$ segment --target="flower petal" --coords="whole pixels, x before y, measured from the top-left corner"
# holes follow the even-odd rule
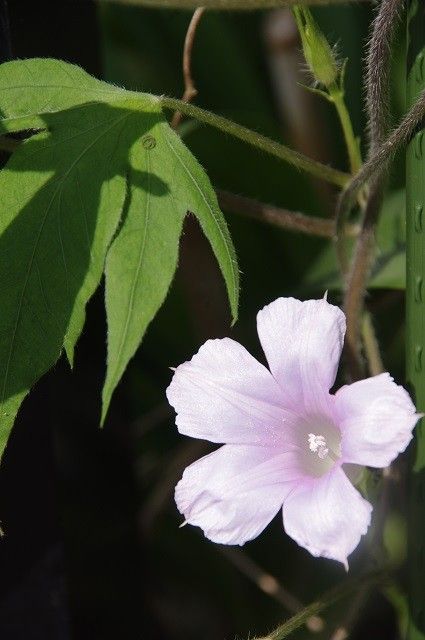
[[[412,437],[412,431],[421,414],[417,413],[408,393],[400,386],[396,384],[388,373],[384,373],[343,387],[335,394],[335,406],[338,422],[342,435],[342,456],[345,461],[373,467],[386,467],[406,448]]]
[[[224,445],[216,451],[202,458],[185,469],[182,479],[176,486],[175,495],[177,507],[184,516],[187,523],[201,527],[206,537],[216,543],[241,545],[257,536],[275,516],[293,485],[293,480],[299,480],[302,475],[296,455],[290,451],[278,454],[271,448],[241,445]]]
[[[194,357],[177,368],[171,383],[167,390],[167,398],[177,413],[176,423],[180,433],[193,437],[220,443],[270,444],[282,435],[282,421],[291,419],[280,406],[280,389],[269,371],[257,361],[238,343],[228,338],[213,340],[208,340]]]
[[[315,556],[320,556],[340,561],[347,568],[347,557],[357,546],[362,535],[366,533],[370,522],[372,507],[351,484],[345,474],[340,467],[335,467],[332,471],[320,478],[298,485],[294,491],[285,499],[283,507],[283,517],[285,530],[289,536]]]
[[[301,403],[308,409],[323,409],[323,405],[327,400],[327,393],[334,383],[342,349],[345,331],[345,316],[339,308],[328,303],[325,299],[302,301],[291,298],[279,298],[261,310],[257,316],[257,327],[260,340],[272,373],[284,392],[286,406],[297,407]]]

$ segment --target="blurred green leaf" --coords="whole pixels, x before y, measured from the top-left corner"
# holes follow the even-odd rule
[[[383,543],[388,555],[389,561],[396,566],[400,565],[406,560],[407,552],[407,524],[405,518],[395,511],[392,511],[387,515],[383,531]]]
[[[368,288],[385,289],[404,289],[406,280],[405,263],[405,241],[406,237],[405,222],[405,189],[400,189],[387,195],[384,201],[377,232],[377,251],[376,260],[369,279]],[[342,286],[334,246],[329,243],[309,269],[301,284],[301,289],[309,291],[340,290]]]

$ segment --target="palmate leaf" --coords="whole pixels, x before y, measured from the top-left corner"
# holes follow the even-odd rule
[[[25,60],[0,65],[0,133],[31,127],[40,130],[19,146],[0,175],[0,454],[6,443],[9,431],[23,398],[36,380],[54,364],[64,347],[72,364],[75,346],[84,324],[86,304],[98,286],[107,260],[106,273],[106,300],[108,323],[108,364],[104,395],[103,418],[112,394],[147,327],[165,298],[176,268],[179,238],[184,217],[189,210],[197,216],[217,258],[227,286],[233,318],[237,313],[238,274],[234,252],[224,219],[218,207],[213,190],[203,170],[168,125],[155,96],[125,91],[96,80],[75,66],[53,60]]]
[[[227,252],[226,262],[235,267],[230,274],[232,281],[228,283],[229,290],[238,291],[236,260],[226,225],[218,207],[217,200],[202,169],[185,146],[167,124],[161,122],[151,129],[151,135],[143,138],[134,145],[131,155],[130,184],[131,196],[124,224],[108,253],[105,272],[106,278],[106,305],[108,324],[108,360],[107,375],[103,393],[102,421],[106,414],[112,394],[126,367],[129,360],[134,354],[146,329],[166,295],[177,264],[178,244],[184,217],[188,211],[195,214],[219,261],[223,247]],[[160,173],[172,176],[172,184],[160,183],[157,178]]]

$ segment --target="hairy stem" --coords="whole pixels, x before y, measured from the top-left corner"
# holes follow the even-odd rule
[[[185,39],[183,54],[183,75],[185,88],[182,100],[187,103],[191,102],[198,92],[195,86],[192,74],[192,57],[193,47],[198,26],[205,11],[205,7],[198,7],[195,11],[189,24]],[[176,111],[171,122],[171,126],[176,130],[182,119],[183,115],[180,111]]]
[[[354,178],[351,180],[342,193],[339,200],[337,210],[337,234],[344,222],[344,218],[350,208],[353,204],[360,189],[373,177],[382,175],[385,171],[397,151],[408,143],[416,129],[423,119],[425,112],[425,90],[419,96],[415,103],[403,118],[400,124],[396,127],[372,156],[368,160]]]
[[[391,48],[397,23],[398,14],[403,5],[403,0],[382,0],[380,7],[373,22],[372,31],[366,59],[366,106],[368,117],[369,145],[369,160],[357,174],[340,199],[337,207],[336,218],[337,252],[343,269],[345,270],[344,251],[344,236],[343,232],[345,219],[360,190],[371,176],[367,172],[378,170],[376,159],[372,163],[372,159],[379,152],[379,148],[383,143],[389,128],[389,107],[390,95],[389,80]],[[376,203],[376,197],[370,193],[371,198]],[[350,186],[353,185],[353,190],[350,194]],[[381,169],[385,169],[385,164]]]
[[[289,7],[299,3],[299,0],[204,0],[203,3],[206,9],[223,10],[247,10],[262,9],[282,7]],[[127,4],[157,8],[186,9],[196,9],[199,4],[198,0],[102,0],[105,2],[112,2],[122,4]],[[309,0],[306,4],[313,5],[338,4],[344,4],[348,0]],[[368,0],[359,0],[362,1],[370,1]]]
[[[375,231],[379,215],[384,186],[384,171],[398,149],[408,143],[416,129],[423,119],[425,111],[425,89],[397,128],[390,134],[386,140],[370,158],[342,194],[338,204],[337,225],[337,237],[341,240],[345,218],[345,214],[359,190],[374,175],[372,182],[361,230],[348,278],[344,304],[347,315],[347,350],[348,360],[351,365],[353,378],[358,376],[361,371],[361,361],[359,345],[359,326],[367,281],[373,261],[375,246]]]
[[[356,592],[361,588],[377,584],[384,583],[389,579],[390,573],[390,569],[382,569],[355,578],[349,579],[327,592],[319,599],[309,605],[286,622],[279,626],[267,636],[257,640],[282,640],[287,637],[302,625],[303,625],[308,618],[319,613],[340,600]]]
[[[374,154],[385,138],[389,130],[390,114],[390,84],[389,79],[390,67],[388,63],[391,53],[391,47],[398,16],[403,6],[404,0],[383,0],[373,24],[373,29],[367,54],[366,71],[366,106],[368,117],[369,147],[369,155]]]
[[[296,167],[340,187],[344,187],[349,179],[349,175],[305,156],[271,139],[223,117],[178,99],[163,96],[159,99],[163,107],[172,110],[178,110],[187,115],[216,128],[237,138],[256,148],[287,162]]]
[[[332,239],[334,232],[334,225],[332,220],[318,217],[314,217],[298,212],[292,211],[262,203],[252,199],[225,191],[218,190],[216,191],[221,208],[235,214],[243,215],[278,227],[292,231]],[[354,236],[358,233],[359,229],[358,225],[349,225],[349,229],[346,230],[347,235]]]

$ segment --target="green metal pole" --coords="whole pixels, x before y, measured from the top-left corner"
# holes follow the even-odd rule
[[[407,149],[406,185],[407,203],[407,375],[414,394],[418,410],[425,412],[425,154],[425,130],[422,126],[414,135]],[[425,418],[417,426],[411,462],[409,489],[409,620],[407,640],[425,640]],[[408,18],[407,85],[407,101],[409,106],[413,103],[419,92],[425,88],[425,0],[410,0]]]

